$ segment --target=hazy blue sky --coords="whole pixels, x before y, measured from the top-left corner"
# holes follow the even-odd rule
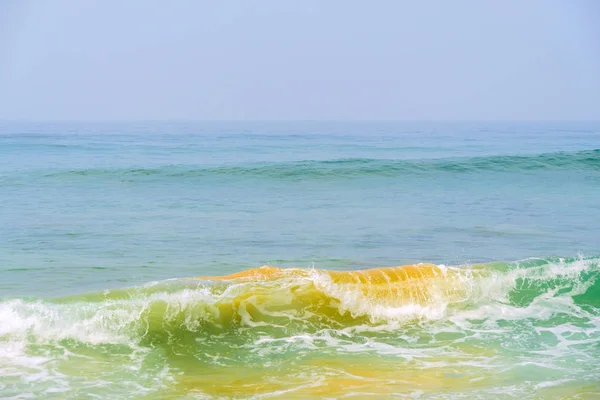
[[[600,1],[587,0],[359,1],[308,0],[292,1],[172,1],[0,0],[0,119],[61,120],[270,119],[600,119]]]

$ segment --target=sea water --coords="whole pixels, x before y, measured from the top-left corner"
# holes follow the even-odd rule
[[[249,122],[1,123],[0,128],[0,398],[80,399],[375,398],[600,398],[600,122]]]

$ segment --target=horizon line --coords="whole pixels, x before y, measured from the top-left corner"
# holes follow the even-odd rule
[[[275,122],[280,123],[331,123],[340,122],[344,123],[351,122],[355,123],[391,122],[419,123],[480,122],[492,122],[496,123],[503,122],[573,122],[600,122],[600,119],[183,119],[94,119],[8,119],[0,118],[0,123],[212,123],[263,123],[267,122],[271,123]]]

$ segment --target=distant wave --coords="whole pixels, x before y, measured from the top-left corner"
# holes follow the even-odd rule
[[[143,181],[151,179],[256,179],[279,180],[306,180],[357,179],[363,177],[378,177],[433,176],[441,174],[514,173],[526,173],[530,171],[600,171],[600,149],[583,151],[547,153],[532,155],[493,156],[438,159],[398,160],[363,158],[357,158],[330,160],[313,160],[286,162],[235,164],[220,166],[167,165],[157,167],[95,168],[64,170],[52,169],[23,171],[23,170],[0,174],[0,182],[22,184],[24,179],[60,180],[70,180],[82,178],[130,182]]]
[[[86,169],[43,173],[46,178],[72,176],[101,176],[130,179],[142,178],[148,176],[181,177],[226,176],[237,177],[257,177],[284,179],[313,179],[334,177],[349,178],[364,176],[393,176],[446,173],[511,172],[550,170],[591,170],[600,171],[600,149],[572,152],[561,152],[532,155],[495,156],[443,159],[411,160],[397,160],[358,158],[318,161],[314,160],[276,163],[259,163],[213,167],[178,165],[168,165],[155,168],[95,169]]]

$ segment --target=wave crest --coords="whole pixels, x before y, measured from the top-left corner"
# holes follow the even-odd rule
[[[501,304],[514,310],[524,309],[541,297],[546,297],[548,317],[554,315],[553,304],[565,298],[595,315],[600,307],[599,258],[566,260],[529,260],[513,264],[496,264],[449,267],[428,264],[343,272],[314,269],[283,269],[268,267],[248,270],[227,276],[180,279],[153,283],[138,287],[59,299],[52,301],[15,299],[0,301],[0,340],[21,339],[41,343],[64,340],[74,340],[86,343],[156,344],[214,335],[268,331],[275,336],[319,331],[323,329],[343,329],[362,326],[374,328],[393,321],[406,325],[416,321],[434,321],[449,318],[494,304]],[[530,314],[523,314],[521,318],[532,318]],[[479,315],[484,318],[503,316]]]

